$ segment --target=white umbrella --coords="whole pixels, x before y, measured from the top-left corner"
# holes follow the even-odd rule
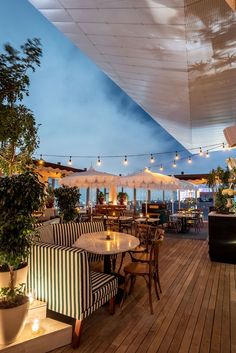
[[[171,190],[175,190],[179,189],[180,185],[179,179],[172,177],[163,174],[151,172],[150,170],[146,169],[142,171],[137,173],[126,176],[120,178],[119,182],[121,186],[132,188],[146,188],[146,190],[150,189]],[[146,198],[146,214],[147,212],[147,196]]]
[[[87,171],[75,173],[71,175],[61,179],[58,184],[69,186],[85,187],[83,188],[90,187],[98,188],[101,187],[108,187],[117,183],[117,180],[119,180],[119,177],[115,175],[100,171],[98,171],[90,167]]]
[[[176,190],[180,187],[180,183],[178,179],[173,177],[158,173],[151,172],[150,170],[146,169],[142,171],[137,173],[126,176],[120,178],[119,183],[122,186],[133,188],[160,189],[161,190]]]
[[[92,188],[109,187],[112,185],[116,185],[119,179],[119,177],[115,175],[100,171],[98,171],[90,167],[87,171],[75,173],[60,180],[59,179],[59,183],[60,185],[71,186],[69,187],[76,186],[82,188]]]

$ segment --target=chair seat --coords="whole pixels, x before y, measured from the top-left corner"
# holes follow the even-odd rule
[[[134,275],[142,275],[149,274],[149,264],[147,263],[139,263],[134,262],[130,263],[124,267],[124,271],[126,274],[131,273]]]
[[[100,300],[117,287],[117,278],[113,275],[103,273],[99,272],[90,271],[91,279],[93,301],[93,303],[95,303]]]

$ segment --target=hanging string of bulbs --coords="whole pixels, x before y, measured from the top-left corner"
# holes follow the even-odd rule
[[[101,155],[97,156],[91,155],[69,155],[71,156],[66,155],[40,154],[35,154],[35,156],[40,156],[39,160],[39,164],[43,164],[45,160],[44,159],[45,157],[68,158],[68,165],[71,166],[73,165],[72,159],[84,158],[89,159],[96,159],[97,166],[101,166],[102,162],[102,159],[115,158],[123,158],[123,165],[126,166],[128,165],[128,158],[139,157],[149,157],[149,163],[158,167],[160,171],[164,170],[163,164],[156,165],[157,160],[158,162],[158,157],[169,154],[174,154],[174,159],[172,163],[172,167],[175,168],[177,167],[177,161],[186,159],[186,157],[180,158],[181,153],[186,152],[186,150],[177,151],[159,152],[149,154],[149,153],[138,154],[116,155]],[[193,151],[198,150],[198,153],[193,153],[187,158],[187,162],[191,165],[193,157],[198,156],[208,158],[210,157],[209,151],[212,151],[220,148],[224,151],[231,149],[223,143],[215,144],[189,149],[189,151]]]

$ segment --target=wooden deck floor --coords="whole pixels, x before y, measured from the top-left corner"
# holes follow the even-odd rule
[[[137,281],[133,294],[126,301],[122,310],[117,306],[115,315],[110,317],[105,306],[101,308],[85,320],[80,347],[76,351],[68,346],[58,349],[54,353],[84,352],[129,353],[168,353],[236,353],[236,265],[213,263],[208,259],[208,248],[207,241],[199,240],[165,238],[160,257],[160,272],[163,292],[160,301],[157,301],[154,293],[154,315],[150,315],[147,291],[143,279]]]

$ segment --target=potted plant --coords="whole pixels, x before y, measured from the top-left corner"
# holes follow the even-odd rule
[[[105,199],[105,196],[103,192],[101,191],[99,191],[98,194],[98,200],[99,204],[103,204]]]
[[[54,190],[54,194],[59,208],[59,212],[64,222],[69,222],[75,220],[75,219],[78,215],[76,209],[77,204],[79,204],[81,194],[79,193],[79,189],[76,187],[70,187],[66,186],[62,185],[64,186],[58,188]]]
[[[124,201],[125,203],[128,199],[128,194],[125,192],[119,192],[117,195],[117,200],[119,201],[120,205],[124,205]]]
[[[233,168],[231,171],[227,168],[225,169],[219,166],[216,170],[212,169],[211,173],[209,173],[208,180],[208,186],[211,187],[214,193],[214,204],[215,208],[218,213],[228,213],[231,207],[233,207],[232,200],[233,197],[235,192],[234,190],[235,178],[235,171]]]
[[[0,178],[0,328],[0,344],[8,344],[14,341],[20,333],[24,325],[24,320],[27,314],[29,305],[28,298],[25,293],[25,287],[27,272],[27,259],[35,230],[34,229],[34,218],[31,214],[40,208],[44,195],[44,185],[39,180],[37,175],[30,171],[28,171],[22,174],[3,177]]]

